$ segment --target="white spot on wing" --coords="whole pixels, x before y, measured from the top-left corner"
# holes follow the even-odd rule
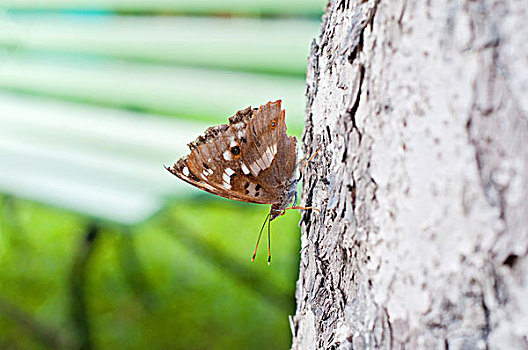
[[[217,191],[215,187],[214,189],[214,187],[209,185],[205,183],[202,183],[202,187],[203,186],[213,191]]]
[[[267,168],[267,166],[265,164],[264,160],[261,158],[260,158],[255,161],[255,163],[263,170]]]
[[[268,157],[267,151],[264,151],[261,155],[260,161],[261,160],[264,166],[263,169],[268,168],[269,166],[270,161]]]
[[[274,144],[266,149],[266,155],[267,153],[269,160],[270,158],[270,164],[271,166],[271,161],[272,163],[275,158],[276,152],[276,144]]]
[[[248,175],[250,172],[246,165],[243,162],[241,165],[241,168],[244,173],[244,174]]]
[[[231,136],[230,139],[230,147],[233,147],[237,145],[236,141],[234,136]]]
[[[231,185],[229,183],[225,183],[225,181],[222,185],[223,187],[227,189],[231,189]]]
[[[190,172],[188,168],[189,167],[184,167],[182,171],[182,172],[185,176],[189,176]]]
[[[248,195],[253,196],[255,196],[257,192],[259,192],[256,188],[256,184],[252,183],[251,182],[247,189],[249,193],[248,194]]]
[[[224,172],[222,175],[222,180],[223,178],[224,183],[230,184],[230,176]]]
[[[227,168],[224,170],[227,175],[230,176],[234,174],[235,173],[231,168]]]
[[[252,173],[256,176],[259,174],[262,169],[260,168],[256,162],[254,162],[249,166],[250,168]]]
[[[266,153],[269,163],[268,166],[271,165],[272,162],[274,158],[274,156],[271,149],[271,146],[267,148],[265,153]]]
[[[275,156],[274,152],[273,151],[273,146],[269,146],[266,150],[266,151],[262,153],[260,158],[256,160],[256,164],[263,170],[269,168]]]
[[[232,156],[230,150],[226,150],[223,154],[223,158],[226,160],[232,160]]]
[[[273,159],[273,158],[270,153],[266,151],[265,154],[265,158],[263,156],[263,159],[265,159],[265,164],[267,169],[270,166]]]

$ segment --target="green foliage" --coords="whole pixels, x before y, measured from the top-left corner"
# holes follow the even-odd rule
[[[291,338],[287,316],[294,311],[294,283],[297,276],[299,243],[298,214],[292,211],[272,223],[273,262],[270,268],[266,265],[267,243],[263,238],[255,263],[249,263],[258,232],[267,212],[264,206],[238,204],[225,200],[213,200],[207,195],[197,199],[175,202],[148,222],[132,229],[96,222],[100,230],[86,265],[84,291],[91,338],[95,348],[158,349],[241,349],[288,348]],[[0,307],[0,348],[38,349],[75,344],[79,338],[72,323],[71,269],[80,253],[88,221],[80,216],[29,202],[7,199],[1,201],[0,262],[0,299],[14,308]],[[17,309],[33,322],[33,326],[26,324]],[[48,339],[38,332],[43,330]]]

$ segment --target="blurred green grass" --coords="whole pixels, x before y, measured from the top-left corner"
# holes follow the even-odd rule
[[[272,244],[273,262],[270,268],[266,264],[267,246],[263,241],[256,262],[249,263],[260,224],[267,213],[267,206],[239,204],[205,195],[195,199],[174,202],[154,219],[131,229],[113,225],[105,225],[95,243],[94,252],[89,261],[86,288],[88,316],[96,348],[133,349],[218,349],[231,348],[273,349],[289,347],[291,339],[287,315],[294,312],[294,288],[298,270],[297,254],[299,247],[298,213],[292,211],[272,223]],[[16,305],[43,324],[58,332],[66,344],[76,338],[70,323],[70,310],[66,301],[70,299],[70,273],[88,220],[84,217],[39,204],[4,197],[1,203],[2,210],[0,240],[0,299]],[[47,348],[38,340],[28,336],[27,330],[0,312],[0,348]]]

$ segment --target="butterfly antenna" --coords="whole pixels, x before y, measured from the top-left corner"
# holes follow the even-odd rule
[[[252,257],[251,262],[252,262],[255,260],[257,252],[257,250],[261,237],[263,230],[271,215],[271,213],[267,215],[265,220],[263,224],[259,233],[255,249],[254,253]]]
[[[268,266],[270,266],[271,262],[271,248],[270,231],[270,226],[271,220],[268,220]]]

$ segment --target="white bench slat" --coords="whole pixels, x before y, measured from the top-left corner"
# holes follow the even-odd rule
[[[50,101],[45,99],[0,95],[0,191],[24,198],[43,202],[120,223],[129,224],[144,220],[160,209],[167,197],[190,194],[192,189],[176,179],[163,168],[163,164],[169,165],[188,150],[185,145],[204,129],[204,125],[194,125],[176,120],[151,116],[140,116],[136,113],[93,107],[87,109],[80,105]],[[128,151],[129,146],[141,151],[137,153]]]
[[[251,105],[258,106],[270,100],[282,99],[287,112],[288,124],[298,129],[302,128],[304,115],[304,96],[305,84],[303,78],[282,77],[220,71],[108,61],[78,62],[24,58],[13,55],[0,66],[0,87],[66,98],[119,107],[131,106],[149,111],[193,117],[200,117],[213,123],[224,123],[233,112]]]
[[[224,18],[157,17],[95,16],[83,19],[76,16],[52,15],[25,15],[6,17],[0,34],[0,45],[29,50],[42,50],[84,54],[93,54],[130,59],[243,70],[273,71],[304,75],[311,41],[319,32],[320,22],[311,20],[291,19],[266,20],[243,18],[234,19]]]
[[[232,0],[201,0],[197,1],[181,0],[151,0],[147,1],[127,0],[47,0],[43,1],[27,0],[3,0],[3,5],[10,8],[21,9],[75,9],[144,12],[155,11],[169,11],[189,13],[197,13],[252,14],[269,13],[281,15],[314,15],[322,13],[327,1],[319,0],[252,0],[248,1]]]

